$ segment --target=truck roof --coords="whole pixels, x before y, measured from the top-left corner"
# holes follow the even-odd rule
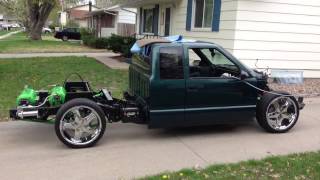
[[[154,39],[146,39],[138,40],[137,43],[140,47],[142,47],[153,44],[172,44],[177,43],[194,45],[195,44],[199,44],[203,45],[205,44],[210,45],[208,44],[212,45],[216,43],[213,43],[209,42],[194,40],[184,39],[180,41],[171,41],[164,38],[156,38]]]
[[[196,40],[186,39],[179,35],[178,36],[174,36],[157,38],[149,38],[137,40],[137,41],[133,46],[131,49],[131,52],[134,53],[140,53],[142,49],[147,48],[151,46],[154,46],[168,44],[181,44],[189,46],[218,46],[217,44],[209,42],[200,41]]]

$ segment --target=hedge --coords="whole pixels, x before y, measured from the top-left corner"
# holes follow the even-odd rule
[[[81,34],[82,40],[84,45],[94,48],[101,49],[108,49],[113,51],[113,52],[122,54],[125,57],[131,57],[132,55],[130,51],[131,48],[136,41],[136,37],[126,37],[113,34],[110,37],[106,38],[97,38],[90,32],[84,29],[81,29]]]

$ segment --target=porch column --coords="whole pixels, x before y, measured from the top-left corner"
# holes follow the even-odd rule
[[[158,4],[156,4],[154,9],[153,10],[154,14],[153,23],[153,27],[154,35],[157,35],[155,36],[159,35],[159,19],[160,15],[159,17],[160,9],[160,5]]]

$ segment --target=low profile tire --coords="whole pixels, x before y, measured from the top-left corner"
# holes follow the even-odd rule
[[[94,102],[88,99],[79,98],[70,101],[64,104],[59,110],[56,116],[55,129],[56,134],[60,141],[69,147],[74,148],[86,148],[94,146],[100,139],[104,134],[106,126],[106,118],[104,113],[102,109]]]
[[[63,36],[62,39],[64,41],[68,41],[69,40],[68,36]]]
[[[275,92],[273,93],[282,94],[286,96],[283,96],[267,93],[263,96],[257,108],[257,120],[260,126],[268,132],[273,133],[285,133],[292,129],[298,121],[299,115],[299,108],[297,100],[292,96],[287,96],[290,94],[283,92]]]

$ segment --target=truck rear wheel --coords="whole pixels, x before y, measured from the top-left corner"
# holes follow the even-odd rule
[[[274,133],[283,133],[287,132],[294,127],[298,120],[299,116],[299,108],[298,104],[296,100],[293,96],[288,96],[288,93],[278,92],[273,93],[282,94],[286,96],[282,96],[268,93],[263,96],[257,108],[257,120],[260,126],[269,132]]]
[[[90,147],[95,145],[103,135],[105,131],[106,125],[106,118],[104,113],[102,109],[94,102],[88,99],[82,99],[78,98],[70,101],[63,105],[59,110],[56,116],[55,129],[56,134],[61,141],[66,145],[72,148],[85,148]]]

